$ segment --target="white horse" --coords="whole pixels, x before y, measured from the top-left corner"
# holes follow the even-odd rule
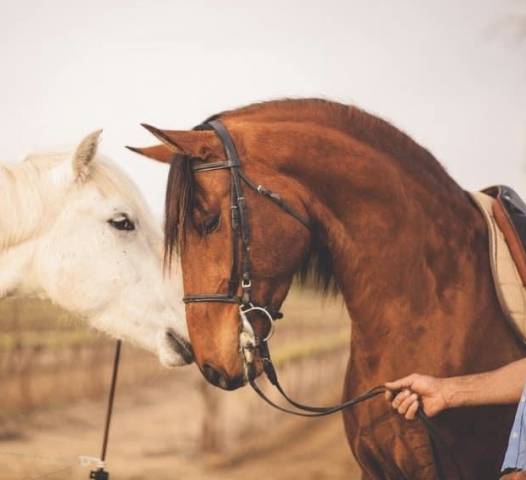
[[[163,365],[176,366],[192,362],[182,303],[172,304],[169,299],[173,294],[174,284],[170,293],[162,269],[160,228],[151,221],[152,217],[135,185],[114,163],[96,154],[100,130],[86,137],[73,154],[45,154],[31,155],[18,164],[0,166],[0,298],[9,295],[37,295],[45,298],[87,321],[94,327],[111,335],[134,343],[157,354]],[[180,282],[174,287],[180,289]]]

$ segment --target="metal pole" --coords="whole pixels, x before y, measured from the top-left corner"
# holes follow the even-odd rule
[[[111,382],[106,415],[103,441],[100,462],[104,464],[106,457],[109,434],[115,393],[116,387],[120,355],[122,341],[119,339],[116,343],[115,353],[113,367],[112,378]],[[96,470],[91,470],[89,479],[93,480],[109,480],[109,472],[105,471],[104,467],[101,467]]]

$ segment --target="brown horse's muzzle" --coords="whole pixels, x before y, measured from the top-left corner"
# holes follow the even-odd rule
[[[208,382],[216,386],[225,390],[234,390],[243,386],[246,382],[245,375],[243,374],[232,377],[228,375],[225,371],[219,368],[216,368],[207,363],[205,363],[201,369],[202,373]]]

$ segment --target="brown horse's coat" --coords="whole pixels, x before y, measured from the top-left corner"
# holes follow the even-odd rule
[[[251,258],[257,302],[278,307],[286,296],[292,278],[312,250],[328,250],[331,262],[322,256],[321,274],[331,273],[343,295],[352,319],[351,356],[344,386],[345,400],[372,387],[415,371],[442,376],[458,375],[491,370],[521,357],[525,353],[503,317],[490,276],[486,227],[479,213],[462,190],[429,153],[391,125],[356,108],[319,100],[285,100],[254,105],[219,115],[233,136],[247,174],[280,194],[297,209],[308,216],[316,229],[313,238],[292,218],[252,192],[246,192],[252,232]],[[366,478],[385,479],[435,479],[428,440],[421,425],[401,420],[383,400],[374,400],[343,413],[349,442]],[[181,258],[186,293],[224,292],[230,264],[229,178],[226,171],[196,175],[187,224]],[[467,479],[495,479],[503,456],[514,407],[463,408],[441,414],[436,421],[451,450],[455,453]],[[194,304],[187,308],[188,326],[198,366],[212,365],[230,379],[240,375],[243,367],[238,350],[238,320],[234,305]],[[175,152],[212,161],[225,158],[220,142],[209,132],[155,132]],[[220,215],[219,228],[206,236],[197,227],[212,215]],[[166,219],[169,234],[177,222],[172,209]],[[143,153],[164,161],[167,155],[155,149]]]

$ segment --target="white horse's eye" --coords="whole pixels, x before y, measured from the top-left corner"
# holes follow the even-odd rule
[[[108,219],[108,223],[114,228],[118,230],[125,231],[131,231],[135,230],[135,225],[133,221],[129,219],[128,215],[123,214],[109,220]]]

